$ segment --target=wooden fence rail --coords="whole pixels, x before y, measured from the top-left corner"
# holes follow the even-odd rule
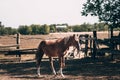
[[[16,55],[17,58],[18,56],[21,60],[21,55],[24,54],[35,54],[37,50],[37,48],[25,49],[20,49],[20,34],[17,34],[16,40],[16,44],[8,45],[0,45],[0,54],[11,55]],[[11,50],[11,48],[12,48],[12,49]]]
[[[112,57],[113,59],[113,55],[117,53],[118,54],[120,54],[120,50],[113,49],[112,50],[110,46],[109,49],[99,48],[98,46],[104,43],[102,42],[104,41],[97,39],[97,32],[95,31],[93,31],[93,37],[86,35],[81,35],[80,40],[84,40],[85,41],[84,45],[85,43],[85,52],[84,50],[85,54],[87,54],[87,50],[90,49],[92,54],[92,58],[94,58],[95,60],[96,55],[98,52],[111,53],[112,55],[111,59]],[[21,49],[20,46],[20,34],[17,34],[16,40],[16,44],[10,45],[0,45],[0,54],[11,55],[18,55],[16,56],[21,58],[21,55],[24,54],[35,54],[37,50],[37,48],[25,49]],[[88,39],[90,42],[90,48],[88,48]],[[12,47],[15,47],[15,49],[8,49],[10,48]],[[111,45],[111,41],[110,44],[107,45]],[[106,41],[105,44],[107,44]],[[3,49],[6,48],[7,48],[7,49]]]
[[[0,45],[0,49],[3,48],[15,47],[19,47],[21,45],[17,44],[14,44],[10,45]]]
[[[93,44],[93,51],[92,55],[94,56],[92,56],[94,59],[99,52],[102,53],[110,53],[111,55],[111,59],[113,59],[113,56],[119,54],[120,54],[120,44],[119,40],[120,42],[120,37],[116,39],[117,38],[112,37],[114,38],[105,39],[103,40],[97,39],[97,33],[95,30],[93,33],[93,39],[94,37]],[[99,48],[100,45],[104,45],[108,47],[106,48]],[[119,46],[119,48],[115,47],[118,46]]]
[[[100,53],[109,53],[111,55],[111,59],[113,59],[113,56],[116,55],[120,54],[120,37],[107,39],[106,38],[103,40],[97,38],[97,31],[93,31],[93,37],[92,37],[88,34],[81,35],[80,36],[80,44],[84,44],[85,46],[86,47],[82,48],[81,47],[81,52],[82,50],[83,49],[83,51],[87,57],[87,53],[89,49],[90,50],[91,56],[94,60],[96,57],[97,56],[102,54]],[[90,36],[88,37],[87,35],[88,35]],[[89,42],[90,44],[87,43]],[[90,47],[87,46],[89,45]],[[105,46],[107,47],[102,47]]]

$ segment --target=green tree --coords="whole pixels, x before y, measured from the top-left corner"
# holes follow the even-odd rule
[[[56,28],[55,24],[48,25],[50,26],[50,32],[56,32]]]
[[[87,31],[85,32],[92,31],[93,27],[92,29],[93,25],[91,28],[91,24],[87,23],[84,23],[80,25],[81,29],[81,31]]]
[[[92,25],[88,23],[86,23],[88,24],[84,23],[80,25],[76,25],[72,27],[74,32],[80,32],[87,31],[85,32],[92,31],[93,31],[93,25]]]
[[[5,30],[6,30],[6,34],[7,34],[11,35],[12,33],[12,28],[10,27],[6,27]]]
[[[87,1],[83,6],[83,8],[82,15],[87,16],[89,14],[93,16],[98,16],[99,20],[104,22],[110,25],[111,31],[111,37],[113,34],[113,28],[116,27],[120,27],[120,0],[87,0]]]
[[[91,14],[92,16],[95,15],[93,16],[98,16],[100,21],[104,21],[108,23],[115,23],[116,24],[120,22],[120,0],[87,0],[87,1],[86,5],[85,3],[83,8],[82,15],[88,16],[86,15]]]
[[[19,26],[18,31],[20,34],[28,35],[32,33],[32,31],[31,27],[30,27],[26,25],[21,25],[23,26]]]
[[[98,30],[99,31],[107,31],[108,30],[108,26],[104,23],[99,23],[97,24]]]
[[[12,33],[13,35],[18,33],[18,30],[14,28],[12,28]]]
[[[44,27],[44,34],[49,34],[50,32],[50,27],[49,26],[45,24],[43,27]]]
[[[87,0],[87,2],[83,5],[84,7],[83,8],[82,15],[87,16],[89,14],[93,16],[98,16],[99,20],[102,21],[103,21],[109,25],[111,29],[111,38],[113,35],[113,28],[120,27],[120,0]]]
[[[44,27],[42,26],[40,26],[39,30],[39,34],[44,34]]]
[[[39,34],[39,31],[40,25],[37,25],[34,24],[30,25],[30,26],[32,30],[31,34]]]
[[[7,32],[4,27],[5,26],[1,26],[0,29],[0,35],[4,35],[8,33]]]
[[[80,25],[76,25],[72,26],[73,33],[74,32],[81,32]]]

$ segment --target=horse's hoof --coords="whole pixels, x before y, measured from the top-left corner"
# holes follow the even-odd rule
[[[52,75],[56,75],[58,74],[53,72]]]
[[[62,74],[61,73],[61,77],[65,78],[66,77]]]
[[[53,78],[57,77],[57,75],[56,73],[53,77],[55,77]]]
[[[46,76],[40,75],[39,75],[36,77],[43,78]]]

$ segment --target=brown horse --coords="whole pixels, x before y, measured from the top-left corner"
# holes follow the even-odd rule
[[[51,57],[58,57],[59,58],[60,70],[57,72],[60,73],[60,74],[63,78],[64,76],[62,72],[62,70],[65,65],[65,61],[64,56],[66,52],[69,48],[71,46],[73,46],[77,48],[77,51],[79,51],[79,43],[76,39],[75,35],[72,36],[68,36],[70,37],[61,38],[56,40],[47,40],[41,41],[41,42],[38,47],[37,54],[36,52],[36,57],[37,71],[38,76],[40,76],[40,66],[41,60],[44,54],[46,54],[49,58],[51,66],[51,68],[54,74],[56,75],[56,72],[54,68],[53,62],[53,58]]]

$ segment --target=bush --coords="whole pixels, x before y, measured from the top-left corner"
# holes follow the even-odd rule
[[[39,31],[40,25],[35,25],[33,24],[30,26],[32,30],[31,34],[36,35],[34,34],[39,34]]]
[[[1,28],[0,26],[0,35],[13,35],[17,33],[18,32],[17,29],[12,28],[10,27],[6,27],[2,26]]]
[[[32,31],[31,27],[24,25],[26,26],[23,25],[21,26],[19,26],[18,31],[20,34],[28,35],[32,33]]]
[[[49,34],[50,32],[50,27],[49,26],[45,24],[43,27],[44,27],[44,34]]]

